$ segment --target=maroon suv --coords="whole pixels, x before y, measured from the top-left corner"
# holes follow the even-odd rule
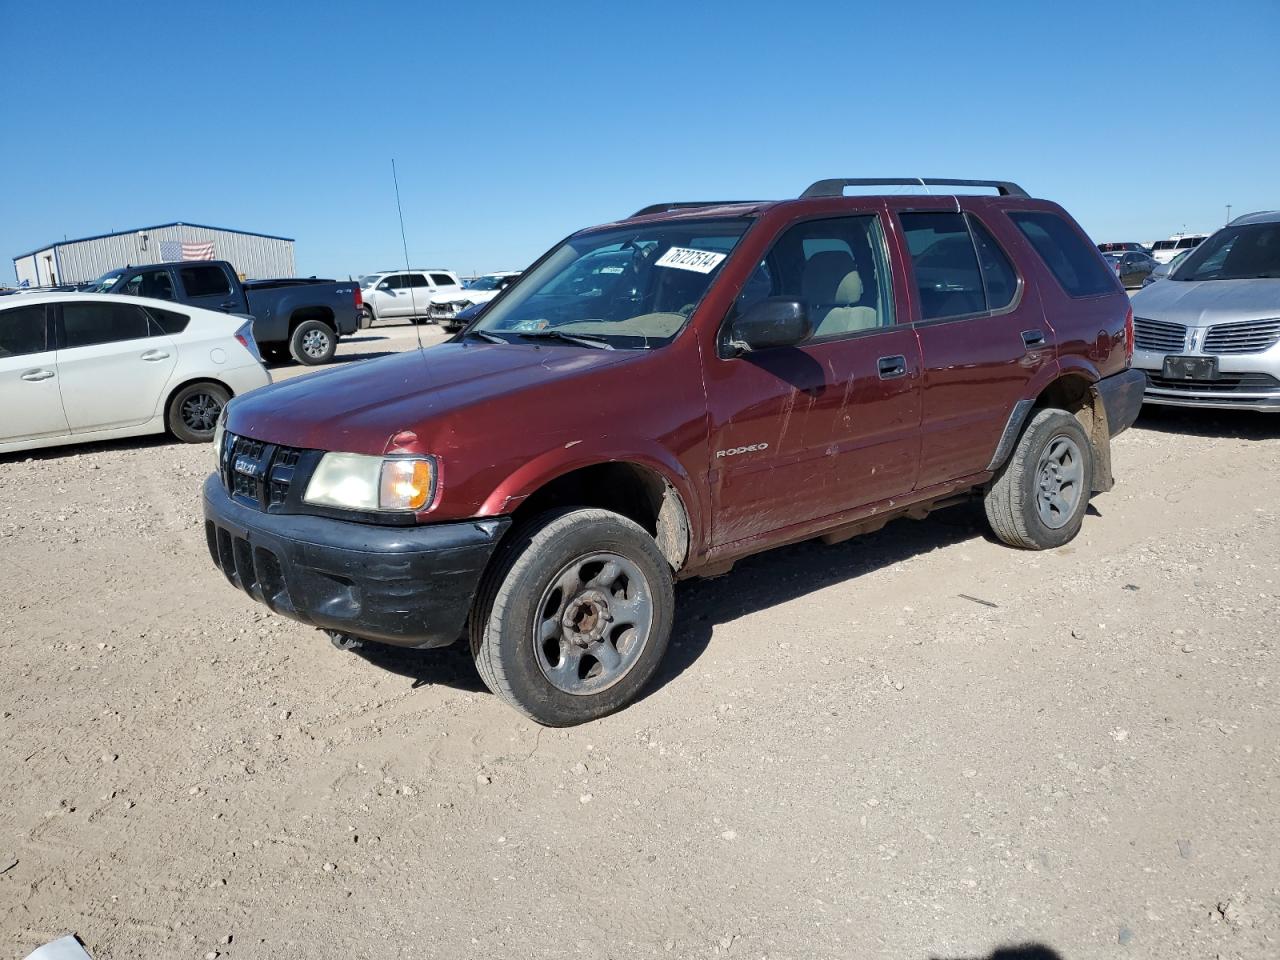
[[[218,471],[203,485],[206,532],[213,559],[232,583],[281,614],[327,630],[341,648],[368,641],[422,648],[449,645],[466,631],[481,677],[494,692],[542,724],[567,725],[601,716],[630,702],[657,670],[673,626],[673,580],[725,572],[741,556],[808,538],[840,539],[971,497],[981,497],[996,536],[1020,548],[1058,547],[1077,535],[1091,495],[1111,488],[1110,438],[1136,418],[1146,378],[1129,367],[1132,317],[1127,297],[1096,248],[1062,208],[1003,181],[821,180],[794,201],[660,204],[620,221],[578,232],[553,248],[452,340],[444,344],[267,387],[230,403],[217,441]],[[844,196],[847,185],[909,183],[992,188],[992,196]]]

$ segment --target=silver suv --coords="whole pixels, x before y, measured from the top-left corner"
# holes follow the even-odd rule
[[[1280,412],[1280,210],[1240,216],[1192,250],[1164,281],[1147,286],[1133,296],[1135,336],[1134,368],[1144,369],[1150,379],[1143,399],[1149,403]]]

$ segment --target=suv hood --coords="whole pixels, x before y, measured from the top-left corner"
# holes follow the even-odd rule
[[[1222,323],[1280,317],[1280,279],[1182,281],[1166,278],[1141,290],[1131,298],[1135,316],[1156,320],[1177,323],[1190,327],[1205,327]]]
[[[263,441],[304,448],[378,455],[385,452],[392,437],[404,430],[416,431],[423,441],[453,427],[453,417],[475,403],[545,385],[550,380],[576,377],[643,355],[644,351],[601,351],[568,346],[523,344],[501,345],[468,341],[451,342],[283,381],[235,399],[228,408],[227,430]]]

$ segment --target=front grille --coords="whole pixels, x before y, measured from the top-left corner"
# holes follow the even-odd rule
[[[1226,324],[1210,327],[1204,341],[1204,352],[1212,354],[1250,354],[1263,352],[1280,343],[1280,318]]]
[[[1180,324],[1135,317],[1134,322],[1135,348],[1167,353],[1184,351],[1186,336],[1186,328]]]
[[[284,507],[288,502],[300,462],[305,452],[301,449],[268,443],[247,437],[228,434],[224,441],[224,451],[222,477],[225,489],[239,502],[263,510]]]
[[[1266,373],[1250,373],[1224,374],[1213,380],[1190,380],[1166,378],[1158,374],[1149,374],[1149,383],[1152,388],[1173,392],[1222,394],[1264,392],[1280,389],[1280,380]]]

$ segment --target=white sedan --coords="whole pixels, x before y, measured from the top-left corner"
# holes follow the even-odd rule
[[[187,442],[210,442],[223,406],[233,396],[271,383],[253,340],[251,319],[159,300],[103,295],[69,293],[0,298],[0,453],[162,432]]]

